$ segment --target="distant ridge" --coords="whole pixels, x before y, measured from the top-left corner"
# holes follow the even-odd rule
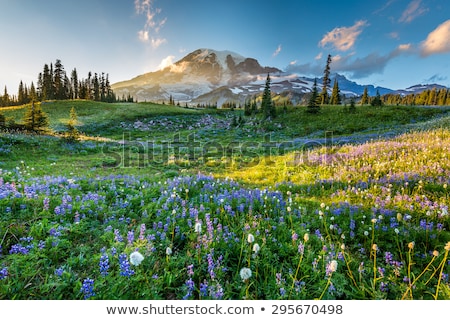
[[[113,84],[112,88],[118,97],[131,95],[139,101],[151,101],[158,102],[167,101],[171,98],[176,102],[193,104],[202,103],[215,103],[219,106],[228,101],[242,103],[248,98],[259,94],[263,91],[267,74],[270,73],[272,83],[271,88],[273,93],[289,95],[292,102],[299,102],[306,93],[310,92],[315,79],[292,73],[287,73],[275,67],[261,66],[259,62],[254,58],[245,57],[232,51],[219,51],[211,49],[203,48],[192,52],[173,64],[157,71],[143,74],[131,79]],[[377,91],[382,95],[389,93],[404,94],[418,93],[433,87],[446,88],[440,85],[415,85],[403,90],[397,90],[369,85],[361,85],[339,74],[331,74],[331,80],[337,79],[341,93],[346,96],[360,96],[366,87],[370,96],[374,96]],[[318,77],[319,89],[322,82]]]

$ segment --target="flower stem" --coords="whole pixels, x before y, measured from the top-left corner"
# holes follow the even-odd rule
[[[440,267],[441,267],[439,275],[438,282],[436,289],[436,293],[434,297],[436,301],[438,298],[438,293],[440,285],[440,284],[442,277],[443,271],[448,254],[449,251],[446,250],[443,260]]]

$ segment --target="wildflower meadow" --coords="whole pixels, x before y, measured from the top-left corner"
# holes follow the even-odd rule
[[[25,137],[11,133],[2,134],[0,182],[0,299],[72,299],[127,300],[284,299],[390,299],[450,299],[450,220],[449,215],[450,179],[450,132],[444,125],[446,118],[435,119],[434,115],[419,128],[416,122],[405,121],[404,131],[378,139],[352,142],[351,137],[362,137],[356,133],[346,133],[347,142],[302,149],[293,144],[290,150],[258,157],[258,162],[244,164],[227,159],[226,165],[211,166],[207,161],[177,167],[177,163],[165,164],[158,168],[110,166],[103,161],[105,145],[111,141],[87,139],[70,146],[53,137]],[[185,124],[185,133],[200,130],[202,136],[223,137],[223,141],[230,141],[232,132],[237,132],[250,141],[248,126],[234,129],[227,125],[233,118],[229,115],[200,115],[199,119]],[[177,121],[187,121],[184,115],[172,115],[170,128],[164,129],[163,119],[140,121],[136,119],[119,122],[116,128],[150,132],[156,125],[160,140],[165,129],[172,134]],[[276,126],[275,137],[287,136],[289,130]],[[66,156],[58,156],[54,150],[65,152]],[[113,127],[109,128],[111,135],[118,136]]]

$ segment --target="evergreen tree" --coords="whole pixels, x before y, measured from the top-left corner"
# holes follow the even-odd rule
[[[378,90],[377,89],[376,96],[372,99],[371,104],[373,106],[382,106],[383,103],[382,102],[380,94]]]
[[[261,108],[263,113],[263,118],[266,119],[270,118],[270,117],[274,118],[276,115],[275,107],[272,100],[270,86],[271,81],[270,76],[268,73],[267,77],[264,90],[261,104]]]
[[[340,105],[341,103],[341,99],[340,90],[339,88],[337,79],[335,79],[332,92],[331,99],[331,104],[334,105]]]
[[[4,90],[4,94],[2,98],[2,106],[6,106],[10,105],[10,99],[9,95],[7,91],[7,87],[5,85]]]
[[[330,72],[331,68],[330,67],[332,60],[330,53],[327,58],[326,67],[325,65],[323,80],[323,84],[322,91],[320,95],[321,99],[321,104],[328,104],[329,102],[328,87],[329,89],[331,81],[330,76]]]
[[[355,113],[356,111],[355,101],[354,97],[351,97],[350,100],[349,112],[351,113]]]
[[[256,115],[258,112],[257,104],[256,99],[256,98],[252,101],[251,106],[251,113],[252,115]]]
[[[29,96],[29,100],[34,101],[36,101],[38,99],[35,87],[33,82],[32,81],[30,88]]]
[[[425,104],[430,105],[436,105],[437,96],[436,89],[437,88],[433,87],[429,94],[427,103]]]
[[[53,77],[54,98],[58,100],[61,100],[66,99],[66,83],[65,85],[66,76],[63,65],[62,66],[61,60],[57,59],[54,66]]]
[[[93,100],[96,101],[100,101],[100,86],[98,77],[97,73],[94,74],[93,83]]]
[[[314,114],[319,112],[320,110],[320,106],[318,102],[319,98],[319,95],[317,87],[317,79],[315,79],[310,98],[308,103],[307,110],[308,113],[312,113]]]
[[[53,99],[53,85],[52,72],[47,63],[46,65],[45,63],[42,75],[42,78],[39,80],[42,81],[42,85],[40,87],[41,93],[40,91],[41,101]]]
[[[33,131],[37,132],[46,130],[48,126],[48,118],[47,116],[43,111],[40,105],[40,103],[36,104],[32,101],[30,106],[27,110],[24,117],[24,125],[27,130]]]
[[[72,94],[71,98],[74,99],[78,99],[79,97],[79,89],[78,76],[76,68],[74,68],[71,73],[71,78]]]
[[[246,116],[250,116],[252,114],[251,105],[251,104],[250,100],[247,100],[244,105],[244,115]]]
[[[441,106],[445,105],[446,100],[447,96],[447,90],[443,88],[441,90],[440,88],[437,99],[437,104]]]
[[[449,106],[450,106],[450,90],[447,91],[446,99],[444,105]]]
[[[369,99],[367,86],[366,88],[365,86],[364,90],[361,100],[361,105],[365,105],[369,104]]]
[[[21,80],[19,85],[18,92],[18,103],[21,105],[26,103],[25,93],[24,86],[22,81]]]
[[[70,111],[70,118],[67,124],[66,140],[71,143],[75,142],[79,140],[79,133],[75,126],[77,125],[77,115],[74,107],[72,107]]]

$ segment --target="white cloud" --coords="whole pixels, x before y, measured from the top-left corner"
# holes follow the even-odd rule
[[[167,42],[167,40],[163,38],[153,38],[152,37],[151,42],[152,47],[156,49],[157,48],[163,44]]]
[[[418,17],[422,15],[428,11],[428,8],[423,7],[421,4],[422,0],[412,0],[407,7],[403,12],[401,18],[400,16],[399,22],[404,22],[408,23],[412,21]]]
[[[323,53],[321,51],[315,58],[315,60],[320,60],[322,57]]]
[[[426,40],[421,43],[421,56],[427,56],[438,53],[445,53],[450,52],[450,19],[441,24],[427,36]]]
[[[144,26],[142,30],[138,32],[138,37],[140,41],[145,43],[150,42],[153,48],[157,48],[168,40],[160,38],[155,38],[155,35],[159,33],[160,29],[166,24],[167,18],[158,19],[159,15],[160,15],[162,10],[158,8],[153,9],[153,4],[156,0],[135,0],[134,2],[136,14],[143,15],[147,18]],[[154,34],[151,36],[149,35]]]
[[[393,59],[403,54],[414,53],[413,45],[409,44],[402,44],[387,54],[383,55],[376,52],[371,53],[363,57],[354,57],[356,53],[352,52],[343,56],[339,55],[332,56],[332,62],[331,66],[332,72],[344,72],[348,73],[355,78],[363,78],[376,73],[382,73],[389,62]],[[323,63],[316,62],[314,63],[309,63],[301,65],[290,65],[287,67],[287,71],[303,73],[306,74],[321,75],[323,71]]]
[[[148,31],[140,30],[138,33],[138,37],[141,42],[147,42],[149,40],[149,36]]]
[[[163,70],[163,69],[172,65],[174,65],[173,64],[175,57],[176,56],[170,55],[169,55],[161,61],[157,69],[159,70]]]
[[[398,46],[397,49],[398,52],[405,51],[412,51],[413,49],[412,44],[402,44]]]
[[[338,27],[327,33],[318,44],[322,47],[324,47],[329,43],[333,45],[337,50],[342,51],[347,51],[353,48],[354,45],[357,38],[361,33],[363,28],[368,25],[367,21],[361,20],[356,22],[353,26],[349,27]]]
[[[389,32],[388,36],[393,39],[397,39],[396,40],[400,39],[399,33],[394,31],[390,33]]]
[[[280,53],[282,49],[281,44],[279,45],[278,46],[274,53],[273,52],[273,57],[275,57]]]

